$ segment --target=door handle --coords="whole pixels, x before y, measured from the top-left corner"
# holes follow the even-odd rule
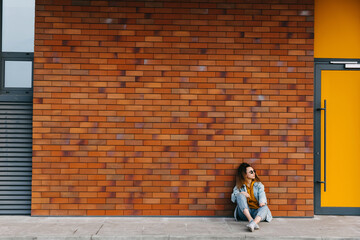
[[[324,108],[319,108],[316,110],[324,111],[324,181],[319,180],[319,181],[316,182],[320,183],[324,183],[324,192],[326,192],[326,116],[327,111],[326,102],[326,98],[324,101]]]

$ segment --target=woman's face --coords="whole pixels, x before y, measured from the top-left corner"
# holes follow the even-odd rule
[[[251,167],[247,167],[246,170],[246,178],[251,179],[255,179],[255,170]]]

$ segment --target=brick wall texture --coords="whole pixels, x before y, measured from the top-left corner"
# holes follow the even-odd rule
[[[37,0],[34,72],[33,169],[32,215],[164,215],[187,216],[231,216],[234,208],[230,196],[235,183],[236,168],[243,162],[253,164],[265,186],[270,208],[275,216],[313,216],[313,14],[314,2],[309,0],[156,0],[141,1]]]

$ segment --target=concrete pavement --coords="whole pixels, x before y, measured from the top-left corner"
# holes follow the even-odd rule
[[[26,240],[30,239],[45,240],[87,240],[148,239],[165,240],[198,239],[202,240],[209,239],[213,240],[218,239],[322,239],[360,239],[360,216],[316,216],[313,218],[276,218],[270,223],[264,222],[260,223],[260,229],[252,233],[246,229],[246,222],[237,222],[232,218],[201,218],[179,217],[38,217],[16,216],[0,216],[0,240]]]

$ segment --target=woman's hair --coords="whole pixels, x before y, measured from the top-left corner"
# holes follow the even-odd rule
[[[245,170],[249,167],[251,167],[252,166],[247,163],[243,163],[238,167],[236,179],[236,184],[239,189],[245,184],[246,180],[247,171]],[[255,173],[255,180],[256,182],[260,182],[260,179],[257,174],[255,170],[254,169]]]

